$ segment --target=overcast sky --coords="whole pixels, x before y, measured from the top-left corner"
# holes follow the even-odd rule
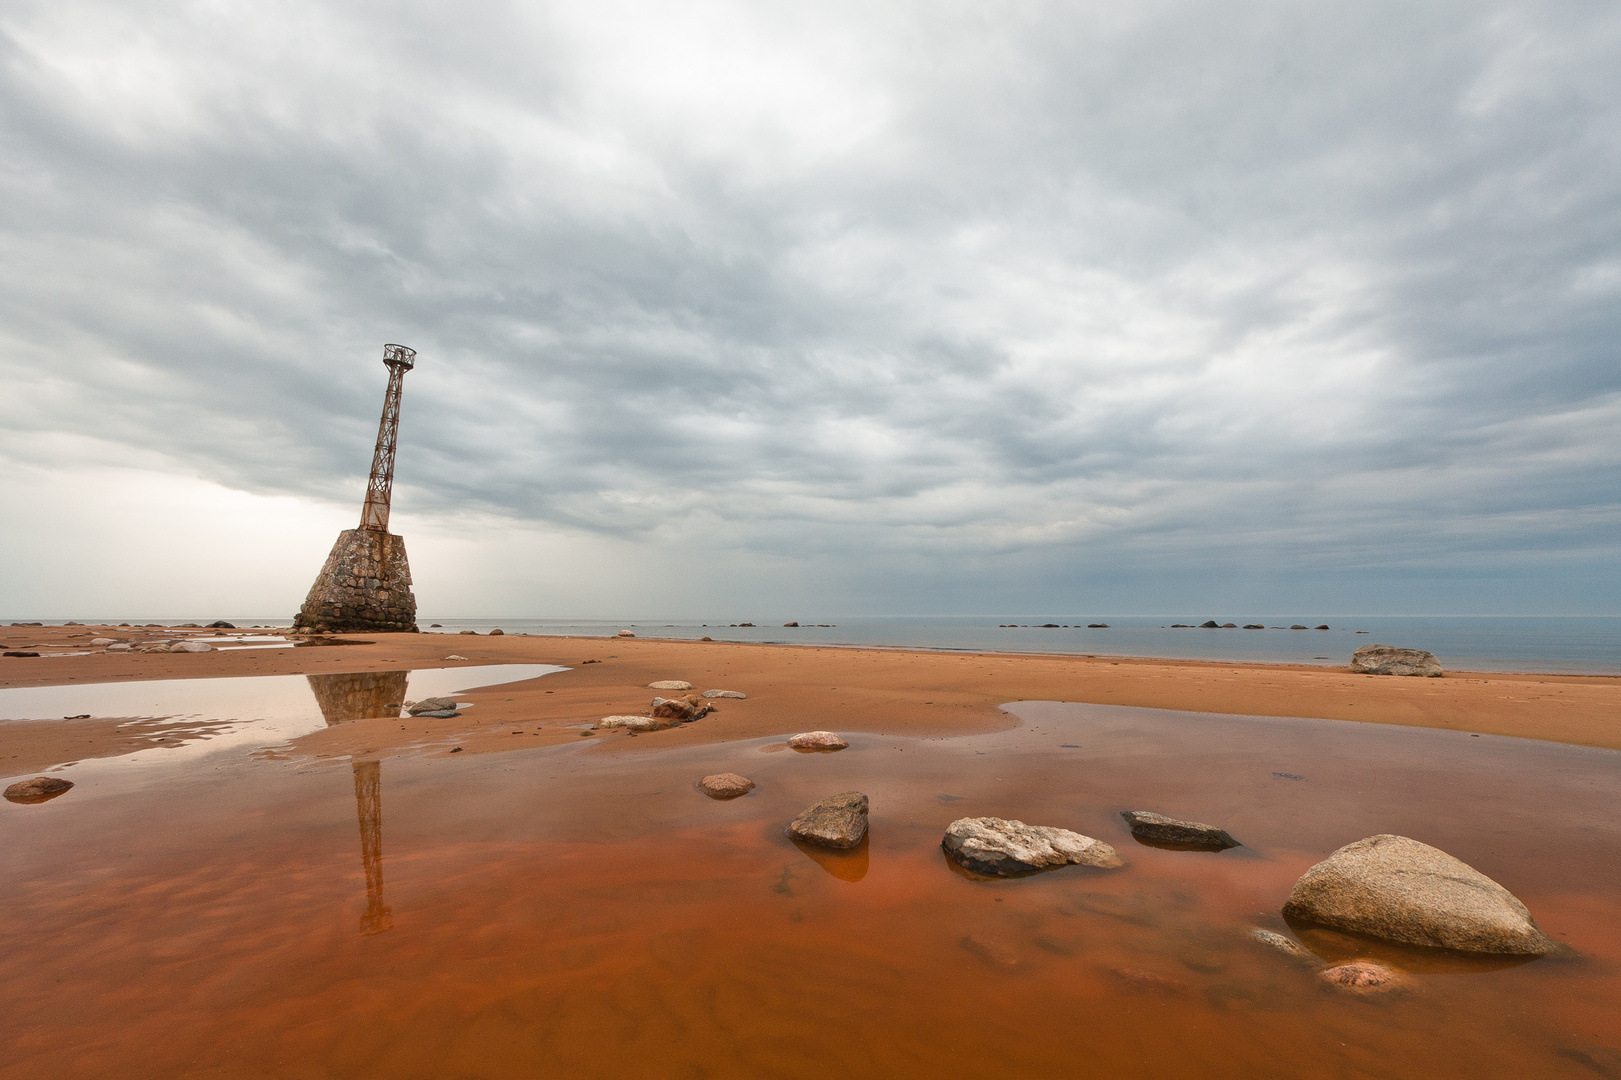
[[[384,342],[419,350],[406,386],[393,528],[406,537],[424,615],[818,617],[868,613],[1619,613],[1621,601],[1621,6],[1584,2],[860,3],[381,3],[7,0],[0,12],[0,616],[292,615],[337,533],[357,520],[385,379]]]

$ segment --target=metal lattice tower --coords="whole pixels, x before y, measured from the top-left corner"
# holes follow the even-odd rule
[[[383,361],[390,373],[366,496],[359,528],[386,533],[388,529],[391,495],[404,374],[414,366],[415,350],[396,344],[387,344]]]

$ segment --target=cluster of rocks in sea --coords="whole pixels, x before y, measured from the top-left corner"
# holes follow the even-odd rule
[[[1280,913],[1290,922],[1408,946],[1507,956],[1542,956],[1569,950],[1542,931],[1523,904],[1497,882],[1443,851],[1407,837],[1382,833],[1345,845],[1300,875]],[[1073,865],[1108,871],[1126,867],[1126,860],[1107,842],[1062,827],[984,816],[958,818],[947,827],[940,845],[951,862],[971,876],[990,878],[1022,877]],[[1294,964],[1316,971],[1322,987],[1357,996],[1395,995],[1411,989],[1411,978],[1387,962],[1360,956],[1330,964],[1297,939],[1264,927],[1251,927],[1248,939]],[[826,797],[806,808],[785,826],[785,834],[799,844],[840,851],[855,848],[869,833],[870,801],[862,791],[845,791]],[[1120,815],[1137,841],[1161,849],[1213,852],[1244,846],[1223,828],[1136,809]],[[755,781],[733,772],[700,778],[696,789],[716,800],[733,800],[755,791]],[[839,749],[850,744],[832,732],[809,732],[789,737],[789,747]],[[963,947],[1001,963],[1003,951],[977,938]],[[1113,914],[1120,897],[1098,897]],[[1121,978],[1162,979],[1152,973],[1125,973]]]
[[[660,696],[652,697],[649,712],[642,714],[621,714],[604,717],[593,725],[593,729],[610,729],[621,728],[633,733],[651,732],[694,722],[718,710],[715,699],[746,699],[748,695],[741,691],[714,688],[695,694],[693,684],[684,680],[661,680],[650,683],[648,688],[672,692],[688,691],[684,696],[667,698]]]

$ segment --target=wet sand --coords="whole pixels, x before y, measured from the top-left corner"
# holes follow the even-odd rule
[[[80,788],[41,806],[1,806],[10,870],[0,883],[7,947],[0,951],[0,1076],[267,1077],[1009,1077],[1271,1078],[1594,1077],[1621,1063],[1620,753],[1441,730],[1028,702],[1002,713],[998,731],[961,735],[851,733],[848,751],[796,754],[777,735],[680,745],[659,733],[618,744],[637,753],[601,753],[587,740],[495,754],[332,762],[245,760]],[[1404,949],[1287,927],[1277,914],[1295,876],[1339,844],[1385,830],[1414,836],[1454,853],[1511,888],[1574,957],[1507,963]],[[946,823],[984,813],[1073,828],[1117,845],[1129,865],[1110,872],[1075,867],[1014,881],[979,881],[953,869],[938,849]],[[1411,974],[1411,993],[1383,1003],[1344,998],[1243,936],[1252,925],[1298,933],[1324,956],[1377,955]],[[809,853],[782,836],[782,824],[815,798],[854,787],[872,797],[871,836],[851,854]],[[1161,850],[1134,843],[1117,814],[1143,808],[1220,823],[1246,845],[1220,854]],[[694,790],[697,777],[729,769],[760,784],[744,799],[717,803]]]
[[[622,639],[420,634],[346,639],[364,643],[318,648],[240,650],[192,654],[106,654],[0,660],[0,687],[247,675],[410,670],[471,664],[542,663],[572,668],[539,681],[469,695],[476,707],[451,720],[366,721],[316,733],[275,752],[297,759],[342,759],[357,755],[481,753],[577,740],[579,727],[611,714],[645,712],[654,693],[646,685],[658,679],[685,679],[699,688],[740,689],[750,699],[718,701],[718,713],[695,724],[639,737],[620,733],[591,736],[619,750],[702,744],[815,728],[937,736],[997,731],[1012,723],[998,706],[1016,700],[1054,700],[1247,715],[1311,717],[1511,735],[1621,750],[1621,677],[1465,673],[1430,679],[1352,675],[1347,669],[1075,656],[959,653]],[[50,763],[126,753],[133,733],[95,719],[41,725],[0,723],[0,752],[17,763],[5,773],[36,771]],[[0,633],[6,650],[28,645],[82,648],[101,628],[5,628]],[[112,627],[106,634],[139,641],[150,634]]]

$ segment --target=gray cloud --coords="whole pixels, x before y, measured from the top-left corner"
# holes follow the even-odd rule
[[[0,360],[8,386],[1,449],[14,463],[45,464],[46,435],[73,430],[241,490],[355,502],[374,430],[384,340],[413,344],[422,359],[406,384],[401,509],[672,545],[698,561],[749,551],[834,568],[843,594],[912,609],[948,594],[966,603],[1203,571],[1307,581],[1412,572],[1530,575],[1590,597],[1617,555],[1621,312],[1621,16],[1604,3],[1399,5],[977,5],[766,13],[746,5],[262,5],[252,10],[76,1],[11,5],[1,17]]]

